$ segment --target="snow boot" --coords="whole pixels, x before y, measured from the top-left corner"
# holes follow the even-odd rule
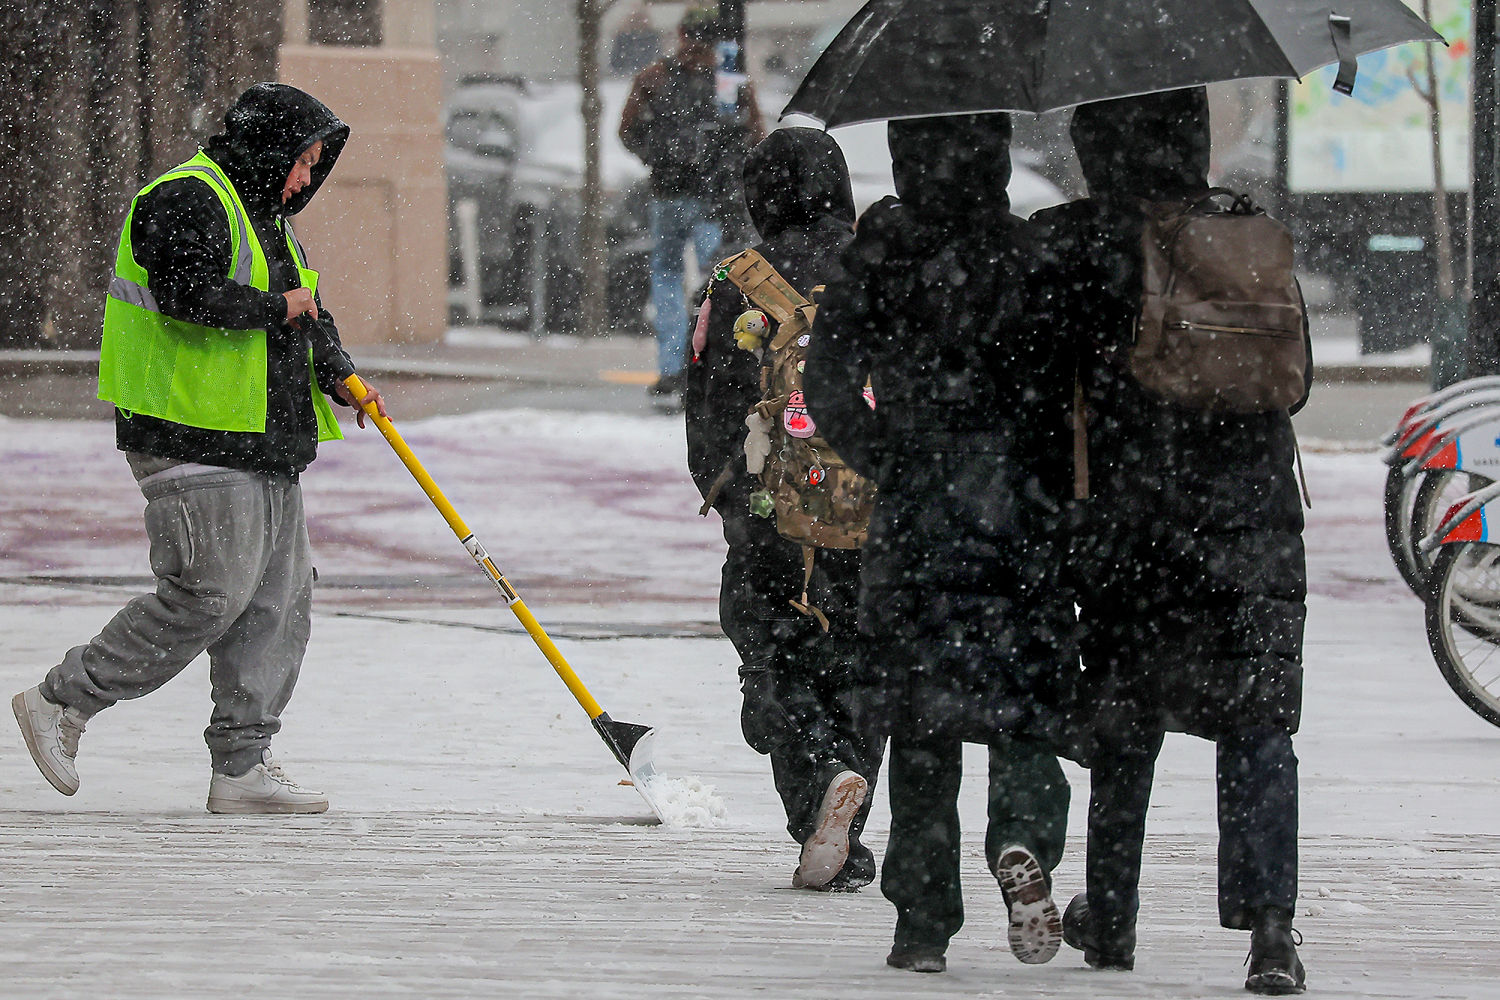
[[[327,812],[329,799],[324,793],[303,788],[290,778],[274,760],[270,750],[262,750],[262,760],[243,775],[231,776],[215,772],[212,776],[207,803],[207,811],[220,814],[298,814]]]
[[[803,879],[800,867],[793,873],[791,882],[792,888],[835,893],[854,893],[873,882],[873,877],[863,872],[850,872],[847,863],[829,882],[820,886],[807,884]]]
[[[1256,914],[1251,932],[1251,948],[1247,961],[1249,969],[1244,989],[1257,994],[1274,996],[1300,994],[1305,991],[1305,969],[1297,954],[1298,937],[1292,926],[1292,912],[1281,907],[1265,907]]]
[[[996,861],[993,873],[999,883],[1009,911],[1008,941],[1012,952],[1019,961],[1026,964],[1040,964],[1050,961],[1058,952],[1063,932],[1060,914],[1051,896],[1047,879],[1034,855],[1022,845],[1012,844],[1002,849]]]
[[[942,973],[946,971],[946,960],[943,948],[935,947],[914,946],[905,948],[896,947],[887,955],[886,964],[892,967],[918,973]]]
[[[868,781],[851,770],[844,770],[835,775],[828,785],[811,834],[803,844],[798,868],[794,876],[793,886],[819,889],[831,883],[847,862],[850,846],[850,826],[868,794]]]
[[[1134,931],[1120,936],[1106,947],[1102,941],[1089,907],[1085,893],[1079,893],[1071,900],[1062,917],[1062,933],[1064,942],[1073,948],[1084,952],[1084,962],[1094,969],[1122,971],[1132,971],[1134,966]]]
[[[79,781],[75,761],[80,737],[86,726],[87,716],[76,709],[55,704],[44,697],[38,686],[13,696],[12,707],[28,750],[38,768],[51,785],[64,795],[74,795],[78,789]]]

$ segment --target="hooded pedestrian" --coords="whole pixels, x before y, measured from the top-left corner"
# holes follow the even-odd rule
[[[1300,718],[1306,580],[1300,499],[1293,471],[1295,444],[1287,410],[1240,415],[1174,406],[1143,389],[1115,359],[1132,343],[1141,301],[1143,202],[1182,201],[1206,194],[1210,136],[1206,95],[1200,88],[1081,106],[1070,129],[1090,198],[1036,215],[1064,269],[1060,333],[1079,344],[1087,429],[1088,499],[1084,502],[1069,564],[1080,604],[1088,707],[1099,744],[1091,775],[1086,892],[1074,900],[1065,916],[1066,939],[1096,968],[1133,968],[1141,850],[1154,764],[1165,731],[1186,732],[1216,741],[1219,833],[1219,916],[1224,927],[1252,930],[1247,988],[1262,993],[1301,992],[1304,977],[1290,928],[1296,896],[1297,764],[1291,742]]]
[[[684,387],[690,472],[722,518],[727,549],[720,596],[720,623],[741,657],[742,727],[748,745],[770,757],[774,782],[785,806],[790,836],[805,848],[792,882],[797,887],[853,891],[875,879],[875,855],[860,840],[881,758],[881,746],[856,698],[858,550],[820,549],[814,561],[809,598],[827,617],[828,629],[792,606],[801,593],[804,572],[802,548],[778,534],[774,518],[752,514],[751,498],[761,481],[745,471],[746,414],[762,399],[761,366],[764,348],[749,350],[736,346],[735,319],[750,307],[732,281],[718,278],[708,286],[710,311],[702,342],[695,344]],[[848,171],[838,144],[823,131],[804,128],[775,130],[751,152],[744,166],[745,202],[761,241],[754,248],[792,286],[806,293],[842,273],[839,257],[852,238],[855,213]],[[727,466],[731,476],[714,486]]]
[[[327,796],[294,783],[270,754],[270,745],[297,679],[309,634],[313,572],[298,476],[315,457],[319,441],[342,437],[326,397],[385,408],[377,391],[355,401],[336,375],[349,362],[317,291],[317,278],[288,221],[315,196],[343,150],[350,129],[317,99],[288,85],[258,84],[245,91],[225,115],[224,129],[192,158],[141,189],[126,216],[106,303],[98,394],[115,405],[117,442],[144,496],[156,592],[133,599],[89,643],[70,649],[39,685],[15,696],[12,706],[34,761],[52,786],[70,796],[80,787],[75,758],[88,719],[117,702],[147,695],[207,650],[214,708],[205,736],[213,766],[206,808],[219,813],[307,813],[327,810]]]
[[[859,628],[870,640],[866,676],[890,739],[891,834],[882,871],[882,891],[898,908],[890,965],[925,973],[944,970],[947,943],[963,924],[957,801],[964,741],[989,745],[990,773],[986,858],[1010,909],[1010,943],[1020,961],[1045,962],[1057,952],[1061,930],[1048,875],[1063,854],[1069,791],[1055,754],[1068,741],[1066,709],[1077,661],[1071,600],[1057,586],[1065,539],[1062,518],[1069,482],[1067,419],[1073,363],[1040,316],[1046,268],[1028,224],[1008,212],[1010,118],[992,114],[891,122],[888,131],[898,198],[883,200],[864,214],[844,259],[847,275],[827,288],[819,313],[805,381],[809,409],[829,443],[880,487],[862,564]],[[862,395],[867,382],[873,388],[873,410]]]

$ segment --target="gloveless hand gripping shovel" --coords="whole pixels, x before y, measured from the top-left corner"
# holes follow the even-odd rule
[[[618,761],[625,767],[635,788],[659,820],[666,820],[652,787],[660,777],[654,766],[653,757],[655,731],[651,727],[612,720],[588,690],[510,583],[419,461],[388,418],[379,416],[372,402],[362,407],[443,517],[460,542],[501,593],[507,604],[591,720],[595,729]],[[330,352],[339,356],[332,361],[341,369],[343,383],[355,399],[362,399],[369,391],[358,375],[353,373],[341,352]],[[315,345],[323,338],[315,328],[311,335]]]

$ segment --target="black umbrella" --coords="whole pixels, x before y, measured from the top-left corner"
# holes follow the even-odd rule
[[[1341,64],[1335,88],[1347,94],[1354,86],[1355,56],[1409,41],[1444,41],[1439,34],[1398,0],[1181,0],[870,0],[848,23],[812,67],[783,113],[809,114],[828,128],[863,121],[983,111],[1047,111],[1083,103],[1235,79],[1302,76],[1331,62]]]

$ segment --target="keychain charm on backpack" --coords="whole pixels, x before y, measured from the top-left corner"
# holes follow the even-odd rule
[[[752,492],[748,499],[749,509],[752,515],[762,518],[771,518],[774,513],[774,501],[771,493],[768,489],[762,488]]]
[[[707,344],[707,331],[711,314],[713,286],[711,282],[696,315],[696,319],[691,339],[692,362],[698,362]]]
[[[733,332],[736,345],[743,350],[753,353],[760,349],[764,341],[770,322],[765,313],[755,309],[749,309],[738,315],[733,326]]]
[[[814,458],[807,472],[807,486],[817,488],[822,486],[826,477],[826,472],[822,465]]]

